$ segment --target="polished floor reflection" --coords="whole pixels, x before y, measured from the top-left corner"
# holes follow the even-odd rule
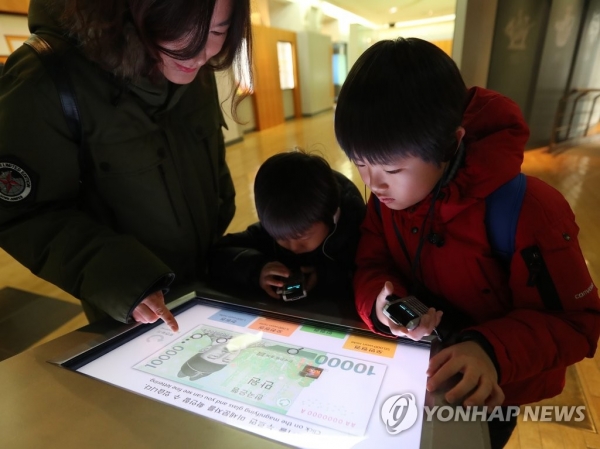
[[[333,112],[329,111],[310,118],[290,121],[268,130],[246,134],[242,142],[231,145],[227,148],[227,158],[237,190],[237,213],[228,231],[239,231],[256,220],[253,196],[253,180],[259,165],[272,154],[292,149],[297,146],[309,151],[318,152],[328,160],[332,167],[348,176],[368,195],[356,170],[338,147],[333,130]],[[538,177],[552,185],[564,194],[574,210],[581,230],[580,242],[591,272],[597,285],[600,279],[600,213],[600,140],[551,153],[545,148],[527,151],[523,168],[524,172]],[[600,421],[600,354],[593,359],[587,359],[570,369],[567,386],[564,393],[547,404],[554,405],[573,404],[586,406],[587,413],[585,422],[579,426],[520,420],[516,430],[507,447],[513,449],[545,449],[600,448],[600,437],[597,432]],[[53,286],[35,277],[0,249],[0,292],[6,288],[16,289],[77,305],[77,300]],[[42,343],[86,324],[82,313],[57,318],[55,327],[30,345]],[[27,316],[29,320],[46,320],[47,316],[30,309]],[[18,326],[17,320],[23,320],[24,314],[15,315],[11,325]],[[6,335],[4,341],[0,343],[0,354],[3,344],[10,345],[12,337]]]

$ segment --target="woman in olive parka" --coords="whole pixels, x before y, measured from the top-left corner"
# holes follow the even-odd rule
[[[204,278],[207,253],[211,244],[225,231],[235,212],[233,183],[226,163],[222,129],[224,125],[213,72],[237,64],[243,51],[251,51],[249,0],[31,0],[29,14],[29,29],[51,44],[66,69],[75,93],[83,134],[82,151],[65,118],[56,86],[37,54],[26,44],[9,56],[0,81],[0,246],[34,273],[81,299],[87,315],[92,321],[105,313],[120,321],[154,322],[161,317],[175,330],[177,323],[165,306],[163,293],[174,280],[180,284]]]

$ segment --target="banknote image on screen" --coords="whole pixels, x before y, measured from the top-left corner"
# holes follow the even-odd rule
[[[380,444],[386,447],[419,448],[420,444],[429,348],[403,344],[363,333],[358,334],[309,322],[297,322],[256,314],[251,310],[229,309],[197,299],[176,314],[180,330],[174,333],[164,324],[137,327],[131,336],[126,335],[91,355],[64,362],[65,367],[166,404],[293,446],[305,448],[371,448]]]

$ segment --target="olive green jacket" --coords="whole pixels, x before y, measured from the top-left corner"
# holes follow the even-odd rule
[[[130,321],[133,309],[150,292],[167,288],[175,276],[179,283],[202,279],[206,271],[206,257],[209,247],[226,229],[234,214],[234,186],[226,163],[222,129],[224,124],[213,74],[203,70],[194,82],[186,86],[176,86],[165,81],[159,86],[144,80],[131,85],[119,82],[83,57],[75,47],[69,45],[64,55],[76,93],[84,130],[88,173],[80,172],[77,145],[67,126],[55,86],[36,54],[28,46],[22,46],[7,61],[0,83],[0,246],[34,273],[120,321]],[[44,36],[60,33],[46,15],[45,0],[32,0],[29,19],[31,31]]]

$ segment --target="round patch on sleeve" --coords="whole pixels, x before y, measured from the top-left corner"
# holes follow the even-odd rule
[[[0,160],[0,201],[11,203],[14,203],[22,201],[28,197],[32,192],[32,179],[28,172],[20,166],[12,162]]]

